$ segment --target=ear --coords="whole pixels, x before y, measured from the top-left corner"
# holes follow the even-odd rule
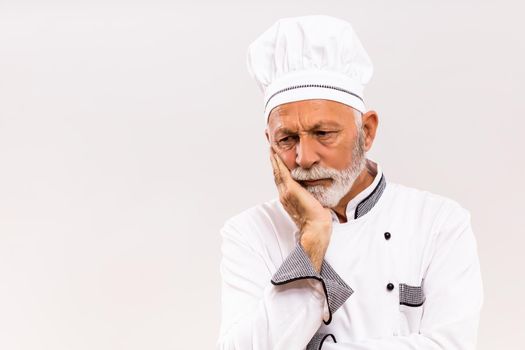
[[[268,130],[268,128],[266,128],[265,131],[265,135],[267,139],[268,142],[270,143],[269,135]]]
[[[371,148],[375,138],[378,125],[378,114],[373,110],[367,111],[362,117],[362,125],[365,135],[365,151],[369,151]]]

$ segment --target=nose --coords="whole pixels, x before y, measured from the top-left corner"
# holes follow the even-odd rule
[[[296,164],[304,169],[308,169],[319,161],[319,157],[317,153],[315,144],[315,140],[313,140],[307,136],[302,136],[296,146]]]

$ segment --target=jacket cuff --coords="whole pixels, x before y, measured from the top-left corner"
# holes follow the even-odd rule
[[[316,333],[309,343],[308,344],[306,348],[306,350],[321,350],[322,346],[325,341],[331,341],[335,343],[337,343],[335,336],[332,334],[320,333]]]
[[[349,297],[353,294],[353,290],[337,273],[326,260],[323,260],[320,273],[326,287],[327,296],[330,311],[333,313],[342,306]]]
[[[349,298],[353,291],[335,271],[327,261],[323,260],[320,273],[317,272],[313,266],[310,259],[299,242],[294,249],[283,262],[273,276],[271,282],[275,285],[282,285],[294,281],[302,279],[314,279],[321,282],[328,306],[329,314],[328,320],[323,322],[328,325],[331,321],[333,313]]]

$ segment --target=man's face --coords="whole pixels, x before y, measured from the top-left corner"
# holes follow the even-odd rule
[[[365,163],[365,136],[363,128],[356,126],[354,112],[361,119],[360,113],[352,108],[341,103],[329,100],[317,99],[292,102],[280,105],[274,108],[270,114],[266,135],[273,148],[280,156],[291,172],[292,177],[296,180],[319,200],[324,207],[334,207],[345,194],[349,191],[355,180],[364,167]]]

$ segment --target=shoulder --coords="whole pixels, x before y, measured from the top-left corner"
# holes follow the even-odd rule
[[[421,189],[387,181],[387,191],[390,205],[397,206],[402,206],[405,210],[427,219],[432,220],[434,228],[438,228],[453,222],[469,223],[470,219],[470,211],[463,206],[456,200],[449,197],[426,190]]]
[[[278,199],[274,199],[258,204],[243,210],[237,213],[229,218],[225,220],[225,225],[241,226],[257,224],[268,220],[274,217],[282,215],[282,207]]]
[[[262,236],[266,238],[272,233],[277,234],[280,232],[294,230],[294,225],[277,197],[268,201],[250,207],[232,216],[225,221],[221,230],[223,234],[233,232],[240,236],[253,236]]]

